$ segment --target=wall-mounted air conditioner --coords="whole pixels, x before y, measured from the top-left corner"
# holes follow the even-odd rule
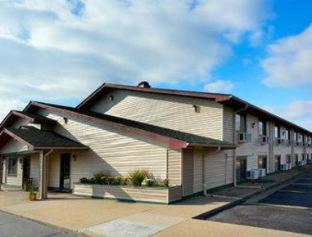
[[[245,132],[241,132],[239,133],[238,134],[238,142],[241,143],[251,142],[251,134]]]
[[[287,163],[286,166],[287,170],[290,170],[292,167],[291,163]]]
[[[280,166],[282,171],[286,171],[287,169],[287,164],[281,164],[281,166]]]
[[[254,180],[259,178],[259,170],[257,169],[253,169],[255,170],[251,170],[247,172],[247,179],[249,179]]]
[[[258,169],[259,171],[259,177],[265,177],[266,175],[266,169],[260,168],[262,169]]]

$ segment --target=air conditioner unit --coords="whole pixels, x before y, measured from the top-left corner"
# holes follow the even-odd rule
[[[292,168],[292,164],[290,163],[285,164],[288,166],[286,166],[288,171],[289,170]]]
[[[243,132],[242,132],[238,134],[238,139],[239,143],[251,142],[251,134]]]
[[[269,137],[265,136],[260,136],[260,141],[261,145],[267,144],[269,141]]]
[[[251,170],[247,172],[247,179],[249,179],[254,180],[259,178],[259,170],[255,169],[253,170]]]
[[[298,166],[303,166],[304,165],[304,161],[298,161]]]
[[[258,169],[259,171],[259,177],[265,177],[266,175],[266,169],[260,168],[262,169]]]
[[[309,159],[307,162],[308,164],[312,164],[312,159]]]
[[[288,167],[287,168],[287,164],[281,164],[281,166],[280,166],[282,171],[286,171]]]

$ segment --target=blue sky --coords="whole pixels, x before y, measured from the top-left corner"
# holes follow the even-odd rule
[[[145,1],[123,0],[84,0],[57,0],[53,1],[39,0],[0,1],[0,104],[2,117],[11,109],[20,109],[32,99],[75,106],[87,95],[104,82],[122,83],[135,85],[142,80],[147,80],[155,87],[230,93],[282,116],[312,130],[312,1],[306,0],[168,0]]]

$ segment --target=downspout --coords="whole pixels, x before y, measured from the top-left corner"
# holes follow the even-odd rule
[[[202,173],[203,179],[202,177],[203,181],[203,192],[204,196],[208,196],[207,191],[207,186],[205,176],[206,178],[205,167],[205,161],[204,152],[202,155],[202,159],[203,163],[202,166],[203,168]],[[216,151],[215,151],[211,153],[208,154],[213,154],[217,153],[221,151],[221,146],[218,146]]]
[[[242,108],[237,110],[234,110],[233,122],[234,126],[233,136],[233,140],[236,146],[237,143],[236,138],[236,123],[235,118],[236,114],[245,110],[250,106],[248,104],[244,104],[246,105]],[[236,168],[236,147],[233,151],[233,182],[235,188],[237,185]]]

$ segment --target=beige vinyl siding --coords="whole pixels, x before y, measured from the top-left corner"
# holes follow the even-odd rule
[[[183,153],[183,163],[182,167],[183,173],[183,180],[182,178],[183,183],[182,187],[183,191],[183,196],[187,196],[192,194],[194,193],[193,189],[194,183],[194,154],[193,150],[184,150]]]
[[[194,182],[193,186],[194,186],[193,192],[195,193],[203,191],[203,173],[202,175],[203,167],[203,151],[201,150],[195,149],[194,152]]]
[[[167,148],[141,137],[134,136],[128,133],[102,126],[100,127],[92,122],[73,117],[69,117],[67,125],[64,121],[63,116],[69,116],[66,114],[48,113],[48,117],[57,120],[61,124],[55,127],[55,132],[76,140],[91,148],[87,151],[75,152],[77,159],[71,163],[71,183],[78,182],[80,178],[93,176],[95,172],[103,171],[111,175],[121,175],[126,176],[135,169],[147,169],[154,175],[156,179],[162,179],[166,178],[167,172]]]
[[[48,187],[53,188],[59,188],[60,184],[60,154],[59,152],[51,154],[48,158]]]
[[[234,118],[234,111],[230,107],[224,106],[223,113],[223,140],[229,142],[233,143],[233,134],[235,130],[234,126],[236,126],[233,124]]]
[[[15,176],[8,176],[7,174],[6,183],[6,184],[11,185],[18,186],[22,186],[22,179],[23,175],[22,162],[20,162],[20,159],[23,159],[18,157],[17,159],[16,157],[17,161],[17,175]],[[6,162],[6,173],[8,170],[8,162]]]
[[[16,140],[12,139],[11,138],[7,144],[6,144],[1,148],[0,153],[4,154],[9,153],[27,151],[28,149],[29,148],[25,145],[21,143]]]
[[[39,183],[39,175],[40,177],[39,170],[39,155],[35,155],[31,156],[30,166],[31,164],[30,171],[30,176],[33,180],[33,184],[38,187]]]
[[[182,166],[182,162],[181,151],[177,151],[169,149],[168,152],[168,174],[169,184],[170,186],[181,185]]]
[[[175,96],[160,95],[154,94],[121,90],[117,90],[99,100],[95,105],[89,109],[93,111],[130,119],[172,129],[209,137],[221,140],[223,137],[223,106],[217,102],[202,99],[190,98]],[[194,105],[200,106],[200,111],[198,114],[194,109]],[[111,95],[114,97],[113,101],[108,100]]]
[[[259,134],[258,123],[259,119],[255,116],[248,114],[246,115],[247,125],[247,133],[251,134],[251,142],[245,143],[241,143],[236,149],[236,156],[247,156],[247,170],[250,170],[258,168],[257,159],[258,156],[261,155],[269,156],[269,146],[268,144],[262,145],[260,144],[259,139]]]
[[[232,158],[228,156],[226,156],[224,152],[212,153],[214,152],[204,152],[205,164],[205,181],[207,189],[209,189],[228,184],[233,183],[233,174],[232,170],[233,164]]]

